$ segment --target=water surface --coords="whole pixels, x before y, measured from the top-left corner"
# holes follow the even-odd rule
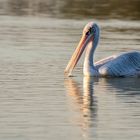
[[[95,61],[107,56],[118,53],[133,50],[139,51],[140,41],[140,26],[138,10],[134,5],[129,5],[124,12],[129,11],[134,8],[135,13],[122,15],[120,10],[114,10],[114,14],[104,14],[109,18],[105,19],[102,12],[97,12],[99,16],[94,16],[94,12],[86,10],[86,15],[80,12],[79,3],[84,10],[88,4],[82,1],[81,2],[75,1],[77,4],[76,8],[72,7],[72,11],[79,10],[73,14],[67,11],[66,5],[69,5],[69,1],[55,2],[57,1],[42,1],[43,5],[52,3],[51,10],[43,10],[42,6],[36,6],[39,8],[34,8],[36,4],[32,1],[28,2],[24,0],[20,2],[15,0],[13,1],[8,0],[4,1],[1,0],[0,21],[0,127],[0,140],[7,140],[56,140],[60,139],[69,140],[89,140],[93,139],[106,140],[139,140],[140,136],[140,114],[139,110],[140,106],[140,78],[111,78],[107,79],[103,78],[84,78],[82,74],[82,68],[83,58],[74,72],[74,77],[70,78],[64,77],[63,72],[71,55],[79,41],[84,25],[90,21],[95,21],[100,25],[101,31],[101,36],[100,43],[96,52]],[[104,2],[98,4],[97,9],[111,5],[114,5],[112,1],[104,6]],[[93,5],[90,9],[96,10]],[[39,0],[35,2],[42,3]],[[134,1],[136,4],[138,1]]]

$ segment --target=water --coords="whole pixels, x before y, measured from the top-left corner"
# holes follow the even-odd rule
[[[74,72],[74,77],[70,78],[64,77],[63,72],[71,55],[79,41],[84,25],[90,21],[95,21],[101,26],[101,37],[99,46],[96,52],[96,61],[107,56],[121,52],[132,50],[139,50],[140,42],[140,33],[139,10],[137,9],[138,1],[134,1],[134,6],[128,0],[125,4],[125,9],[116,9],[117,2],[109,2],[105,5],[104,1],[99,2],[87,9],[90,5],[86,2],[72,1],[78,4],[72,7],[72,12],[68,11],[70,3],[69,1],[44,1],[38,0],[33,2],[24,0],[20,1],[16,0],[13,1],[9,0],[6,1],[0,0],[1,5],[0,16],[0,127],[0,140],[56,140],[60,139],[69,140],[89,140],[93,139],[106,140],[139,140],[140,136],[140,114],[139,110],[140,106],[140,78],[94,78],[88,79],[83,77],[82,72],[82,59]],[[104,10],[109,8],[111,12],[102,13],[102,7]],[[48,5],[48,9],[43,7]],[[92,13],[93,8],[96,12]],[[133,13],[129,12],[133,9]],[[82,10],[80,13],[80,6]]]

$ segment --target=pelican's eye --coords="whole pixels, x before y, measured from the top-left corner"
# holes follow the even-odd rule
[[[87,36],[90,35],[91,31],[91,28],[89,28],[89,29],[86,33]]]

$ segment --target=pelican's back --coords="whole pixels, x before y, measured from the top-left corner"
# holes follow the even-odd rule
[[[100,75],[105,76],[117,77],[134,76],[139,76],[140,74],[140,52],[128,52],[130,53],[126,53],[119,55],[114,59],[110,61],[104,65],[99,68],[99,71]]]

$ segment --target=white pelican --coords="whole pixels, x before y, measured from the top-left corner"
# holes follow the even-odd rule
[[[122,53],[118,55],[114,55],[101,60],[95,63],[94,62],[94,53],[99,41],[100,34],[100,30],[98,25],[96,23],[92,22],[90,22],[84,28],[82,37],[78,45],[69,62],[65,70],[65,73],[68,73],[70,76],[72,71],[76,65],[82,54],[86,47],[86,50],[84,64],[83,71],[84,75],[88,76],[105,77],[123,77],[136,76],[140,76],[140,52],[132,52]]]

